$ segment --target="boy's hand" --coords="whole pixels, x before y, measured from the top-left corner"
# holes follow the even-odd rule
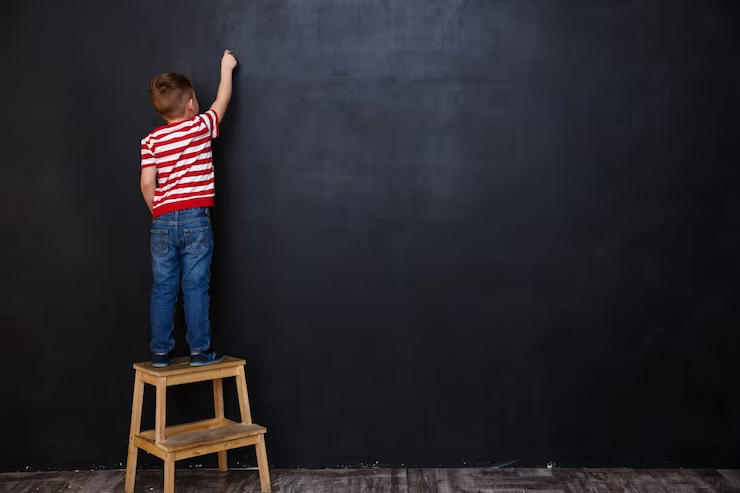
[[[221,62],[221,67],[223,71],[223,69],[232,70],[236,67],[238,62],[231,52],[230,50],[225,50]]]

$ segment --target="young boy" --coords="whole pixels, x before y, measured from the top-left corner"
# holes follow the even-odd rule
[[[151,346],[153,367],[167,367],[173,357],[175,342],[172,336],[176,300],[181,281],[187,330],[186,337],[191,353],[190,366],[214,364],[223,360],[224,354],[212,350],[210,340],[209,301],[210,267],[213,250],[213,242],[209,208],[214,205],[215,190],[211,148],[211,140],[219,135],[219,123],[222,119],[232,94],[232,72],[238,63],[230,51],[226,50],[221,61],[221,78],[216,99],[208,112],[199,115],[199,105],[190,80],[182,74],[166,73],[155,77],[150,83],[150,98],[157,112],[168,124],[157,128],[141,141],[141,191],[153,217],[151,233],[151,246],[153,281],[150,310],[152,333]]]

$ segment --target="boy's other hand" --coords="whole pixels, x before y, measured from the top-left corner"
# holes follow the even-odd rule
[[[221,61],[221,65],[222,69],[232,70],[236,67],[238,62],[231,52],[230,50],[225,50]]]

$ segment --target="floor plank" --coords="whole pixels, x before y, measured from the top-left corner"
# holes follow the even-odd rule
[[[740,470],[687,470],[679,469],[657,470],[623,469],[515,469],[507,468],[475,469],[391,469],[271,470],[274,493],[536,493],[740,493]],[[96,471],[0,474],[0,493],[119,493],[123,491],[124,471]],[[224,473],[215,470],[183,469],[176,472],[177,493],[260,493],[260,485],[257,472],[252,470],[234,470]],[[137,471],[136,492],[162,493],[163,471],[146,469]]]

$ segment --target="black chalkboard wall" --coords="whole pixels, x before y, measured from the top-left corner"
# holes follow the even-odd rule
[[[235,77],[235,95],[215,150],[217,190],[212,316],[217,347],[247,359],[254,418],[269,428],[268,453],[273,466],[443,465],[680,466],[740,467],[740,122],[740,7],[736,1],[579,0],[315,0],[54,2],[5,2],[2,7],[3,149],[2,386],[2,470],[119,467],[126,457],[134,361],[148,359],[149,217],[139,189],[139,140],[158,123],[148,100],[148,80],[159,71],[183,71],[191,76],[204,107],[215,97],[222,49],[233,49],[241,63]],[[172,423],[210,416],[208,384],[174,389],[168,409]],[[231,453],[232,466],[254,463],[251,449]],[[234,387],[227,387],[227,413],[237,414]],[[153,423],[153,395],[147,394],[145,425]],[[189,464],[215,465],[213,456]],[[143,465],[161,462],[142,456]]]

